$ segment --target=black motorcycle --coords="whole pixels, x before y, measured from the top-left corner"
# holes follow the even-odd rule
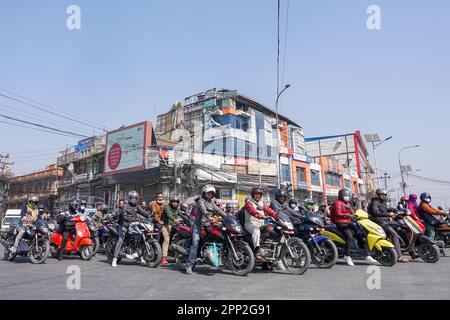
[[[86,222],[90,232],[92,242],[94,243],[93,252],[92,257],[93,255],[94,257],[101,247],[100,240],[99,230],[96,225],[94,221],[88,216],[86,214]]]
[[[294,236],[295,232],[294,226],[286,213],[279,212],[277,220],[269,216],[261,228],[260,247],[263,252],[262,260],[257,262],[263,263],[271,267],[276,261],[281,261],[286,270],[294,274],[300,275],[305,273],[309,268],[311,260],[311,256],[308,248],[304,242],[299,238]],[[246,231],[245,232],[244,240],[254,248],[251,234]]]
[[[25,234],[23,236],[15,253],[11,253],[11,249],[14,244],[18,231],[18,227],[10,231],[2,238],[0,239],[0,243],[4,246],[5,250],[4,254],[4,258],[9,261],[13,261],[17,255],[18,256],[29,257],[33,264],[41,264],[46,260],[50,252],[49,231],[47,221],[39,219],[33,226],[27,227]]]
[[[123,244],[120,251],[118,261],[123,258],[134,259],[143,258],[147,266],[153,268],[157,267],[161,263],[162,255],[162,249],[157,239],[155,239],[159,232],[155,232],[153,223],[148,220],[131,222],[125,235]],[[107,257],[111,260],[114,256],[114,252],[118,238],[117,230],[115,236],[109,238],[106,243]]]
[[[338,250],[333,241],[326,236],[320,234],[325,229],[325,224],[322,218],[313,212],[305,211],[301,214],[301,218],[293,219],[293,223],[298,237],[306,243],[311,254],[312,261],[317,267],[326,269],[327,268],[331,268],[336,264],[338,257]]]
[[[253,252],[249,245],[246,242],[242,241],[243,229],[234,216],[227,216],[220,222],[214,223],[207,226],[202,229],[199,245],[197,263],[205,263],[209,262],[218,266],[223,266],[228,268],[234,274],[240,276],[244,276],[253,270],[255,260]],[[191,236],[187,238],[182,238],[175,244],[171,245],[172,250],[176,251],[176,261],[179,268],[183,269],[186,262],[192,237],[192,231],[190,231]],[[217,261],[212,261],[211,250],[217,250]],[[185,232],[190,230],[182,227],[180,232],[186,236]]]

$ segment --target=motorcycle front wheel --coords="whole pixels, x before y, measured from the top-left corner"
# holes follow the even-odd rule
[[[394,248],[382,248],[382,251],[377,251],[374,256],[374,259],[378,261],[381,265],[390,267],[394,266],[397,262],[398,258],[398,254]]]
[[[160,244],[156,241],[150,242],[152,241],[147,241],[147,246],[148,248],[143,247],[143,257],[147,266],[148,267],[152,268],[156,268],[161,262],[162,256],[162,250]]]
[[[240,276],[245,276],[253,270],[255,263],[255,258],[252,250],[248,244],[233,244],[237,256],[237,260],[231,249],[229,250],[228,257],[228,267],[232,272],[234,274]]]
[[[338,257],[338,250],[334,242],[329,239],[321,240],[316,246],[311,245],[310,249],[311,257],[313,262],[318,268],[327,269],[332,268],[336,264]]]
[[[423,243],[418,246],[418,252],[422,260],[426,262],[427,263],[435,263],[440,260],[440,250],[438,246],[434,244],[430,243]]]
[[[79,253],[82,260],[86,261],[90,260],[93,256],[93,246],[91,245],[84,245],[80,247],[80,251]]]
[[[304,242],[301,239],[294,237],[288,239],[286,243],[283,246],[280,255],[280,259],[287,270],[292,273],[298,275],[304,274],[308,269],[310,265],[311,261],[311,256],[308,248]],[[290,249],[293,255],[291,256]]]
[[[30,259],[33,264],[40,264],[44,262],[47,258],[50,252],[50,244],[48,240],[44,238],[40,238],[35,245],[33,245],[30,256]]]

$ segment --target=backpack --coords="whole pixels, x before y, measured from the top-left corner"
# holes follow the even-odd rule
[[[238,221],[241,225],[243,227],[244,227],[245,221],[245,213],[244,208],[242,208],[236,213],[236,217]]]

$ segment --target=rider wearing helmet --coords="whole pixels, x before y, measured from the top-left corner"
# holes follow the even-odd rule
[[[357,230],[355,228],[351,219],[354,213],[353,209],[351,205],[351,191],[347,189],[341,189],[338,193],[338,201],[333,204],[330,209],[331,215],[331,220],[337,227],[343,234],[344,232],[346,238],[344,259],[347,264],[351,266],[354,266],[351,256],[351,251],[352,245],[354,241],[354,235],[357,234]],[[368,251],[365,261],[371,264],[377,262],[370,255]]]
[[[309,211],[313,211],[315,202],[314,201],[312,198],[308,198],[307,199],[306,198],[304,202],[305,208]]]
[[[81,199],[80,204],[78,211],[80,213],[85,214],[87,208],[87,204],[86,200],[82,200]]]
[[[394,211],[389,212],[386,202],[387,198],[387,191],[383,189],[376,189],[376,197],[373,198],[370,205],[370,212],[369,212],[375,223],[379,224],[383,229],[386,233],[388,237],[393,243],[397,252],[399,258],[398,259],[399,262],[407,262],[410,260],[402,254],[400,243],[400,238],[394,228],[390,224],[391,220],[395,215]]]
[[[289,200],[288,204],[289,208],[295,211],[298,211],[298,204],[296,200],[292,198],[292,199]]]
[[[353,211],[355,212],[360,209],[360,201],[359,197],[356,193],[352,193],[351,199],[351,203]]]
[[[330,224],[331,223],[330,218],[330,214],[327,208],[327,203],[325,202],[320,202],[319,205],[319,209],[317,212],[317,213],[322,219],[326,224]]]
[[[169,203],[164,209],[162,217],[164,224],[162,231],[163,237],[164,239],[162,249],[162,254],[163,254],[161,262],[162,265],[168,264],[167,258],[170,241],[170,236],[173,225],[179,224],[180,207],[179,209],[180,202],[180,198],[174,195],[169,198]]]
[[[36,196],[29,196],[27,202],[21,209],[21,215],[20,220],[18,224],[18,233],[15,240],[14,244],[10,250],[13,254],[16,252],[19,245],[20,241],[27,230],[29,228],[40,218],[41,218],[40,213],[38,209],[39,198]]]
[[[58,223],[60,227],[60,231],[63,237],[61,245],[57,251],[57,257],[59,261],[62,260],[62,255],[66,248],[67,243],[68,239],[70,233],[75,234],[75,225],[72,221],[72,218],[79,213],[80,203],[76,198],[72,198],[69,203],[68,210],[60,212],[58,218]],[[75,240],[75,236],[73,236],[73,240]]]
[[[179,215],[181,219],[182,218],[184,224],[190,224],[190,219],[188,211],[189,207],[188,204],[183,202],[183,203],[180,204],[180,211]]]
[[[431,195],[428,193],[422,193],[420,196],[420,200],[421,200],[418,211],[421,217],[425,220],[424,222],[426,229],[426,235],[434,240],[436,232],[435,228],[438,223],[442,222],[442,218],[445,213],[445,211],[434,208],[430,205],[431,201]]]
[[[234,215],[234,207],[231,203],[227,203],[225,209],[225,213],[228,215]]]
[[[192,274],[192,269],[197,259],[198,248],[202,227],[208,225],[209,223],[214,221],[213,215],[219,215],[225,217],[226,215],[217,205],[214,199],[214,197],[216,190],[214,186],[208,184],[203,187],[201,192],[201,196],[196,205],[196,209],[193,210],[192,225],[191,223],[192,231],[192,240],[186,265],[185,264],[186,274]]]
[[[276,218],[278,214],[266,204],[262,201],[263,192],[260,187],[253,187],[251,191],[251,197],[247,199],[244,206],[245,222],[244,228],[252,235],[252,240],[255,251],[255,257],[260,260],[264,253],[262,251],[260,247],[260,238],[261,234],[260,229],[263,225],[264,220],[266,219],[266,215]],[[283,195],[282,193],[279,193],[278,199],[282,199]],[[284,194],[284,199],[286,197]]]
[[[118,225],[117,229],[118,235],[118,240],[115,247],[114,252],[114,257],[112,263],[112,267],[117,267],[117,263],[119,256],[120,251],[123,244],[124,238],[125,235],[131,222],[139,221],[139,215],[150,219],[150,215],[143,209],[138,205],[139,195],[135,190],[128,192],[128,199],[123,208],[117,208],[114,213],[115,218],[116,217]],[[137,255],[133,255],[132,258],[137,258]],[[144,262],[142,258],[140,262]]]

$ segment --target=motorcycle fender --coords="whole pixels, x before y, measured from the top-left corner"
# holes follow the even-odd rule
[[[60,244],[61,246],[62,240],[62,234],[58,233],[53,233],[50,240],[52,241],[50,242],[59,246]]]
[[[79,247],[85,245],[89,246],[94,245],[94,244],[90,238],[84,238],[82,239],[81,239],[78,245]]]
[[[421,235],[420,235],[418,239],[420,243],[430,243],[434,244],[435,243],[432,239],[427,236],[423,234]]]
[[[382,251],[383,248],[395,248],[395,247],[390,241],[383,239],[382,239],[375,243],[375,247],[378,251]],[[372,250],[373,246],[372,248],[369,248]]]
[[[331,232],[324,230],[326,231],[322,231],[321,234],[322,235],[327,237],[334,242],[344,245],[345,245],[345,240],[340,237],[337,235]]]
[[[319,236],[313,237],[312,239],[315,245],[316,245],[320,242],[324,240],[330,239],[326,236],[322,235]]]

